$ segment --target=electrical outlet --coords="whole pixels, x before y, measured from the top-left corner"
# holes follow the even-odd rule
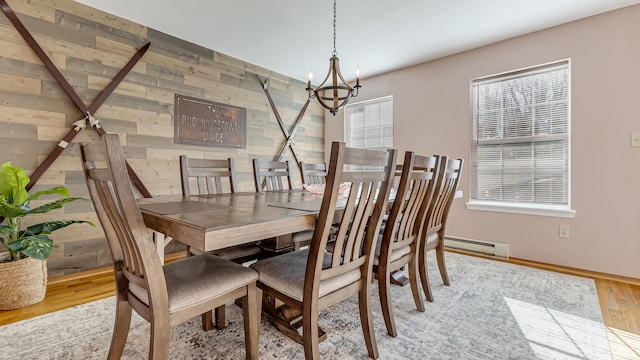
[[[640,147],[640,133],[631,133],[631,137],[630,144],[631,147]]]
[[[559,237],[564,238],[569,238],[570,229],[568,225],[560,225],[559,228]]]

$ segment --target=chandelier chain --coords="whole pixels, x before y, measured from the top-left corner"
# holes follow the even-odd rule
[[[317,99],[321,106],[328,110],[335,116],[337,112],[347,104],[351,98],[356,97],[361,87],[359,69],[356,70],[356,82],[353,87],[344,80],[339,68],[339,60],[337,56],[336,37],[337,1],[333,0],[333,52],[332,56],[329,60],[329,70],[323,81],[314,89],[311,83],[313,75],[310,71],[306,89],[309,94],[309,99]]]
[[[337,55],[336,46],[336,0],[334,0],[333,9],[333,55]]]

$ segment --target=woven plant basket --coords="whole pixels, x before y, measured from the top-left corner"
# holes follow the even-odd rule
[[[16,261],[0,263],[0,310],[10,310],[25,307],[39,302],[43,300],[46,292],[47,274],[47,270],[46,261],[29,258],[26,258]]]

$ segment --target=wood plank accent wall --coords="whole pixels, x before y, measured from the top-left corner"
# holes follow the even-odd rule
[[[285,140],[260,84],[260,79],[268,78],[270,91],[286,125],[291,127],[306,99],[305,83],[200,46],[182,40],[141,25],[69,0],[7,0],[9,4],[30,32],[85,102],[89,105],[134,53],[147,42],[152,42],[149,50],[95,115],[107,132],[120,134],[128,161],[153,195],[181,193],[178,156],[182,154],[197,158],[234,158],[241,191],[254,191],[251,172],[251,159],[255,157],[272,160]],[[0,162],[9,161],[31,173],[56,145],[73,123],[83,117],[6,17],[0,13]],[[239,150],[174,144],[173,114],[175,93],[247,108],[247,148]],[[54,233],[55,250],[48,262],[51,277],[103,266],[111,262],[102,228],[78,224]],[[78,142],[98,140],[94,130],[84,129],[75,139],[38,182],[34,191],[57,185],[66,185],[73,196],[89,197],[81,170]],[[305,162],[324,162],[324,110],[314,101],[305,114],[295,138],[296,147]],[[31,222],[47,219],[87,219],[98,223],[90,201],[71,203],[58,213],[32,217]],[[166,252],[179,250],[179,245]],[[299,175],[296,184],[302,186]],[[292,161],[292,153],[285,156]]]

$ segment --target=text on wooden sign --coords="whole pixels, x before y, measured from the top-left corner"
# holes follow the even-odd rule
[[[177,94],[175,95],[174,124],[175,134],[174,139],[175,143],[191,145],[217,147],[246,148],[246,109],[226,104],[218,103]]]

